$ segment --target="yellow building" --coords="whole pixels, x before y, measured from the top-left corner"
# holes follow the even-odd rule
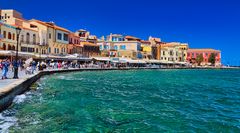
[[[153,48],[150,41],[141,41],[141,48],[142,58],[145,59],[152,59],[153,58],[152,54],[152,50]]]
[[[47,52],[48,54],[59,55],[66,55],[68,50],[67,47],[68,49],[69,39],[69,35],[70,31],[64,28],[60,27],[56,25],[52,22],[45,22],[37,20],[30,20],[30,23],[36,25],[40,31],[41,36],[40,39],[44,47],[46,44]]]
[[[1,30],[3,37],[4,37],[0,47],[5,50],[16,50],[17,39],[16,28],[17,27],[21,28],[21,30],[19,38],[19,49],[17,49],[21,52],[36,53],[34,54],[40,53],[39,46],[39,38],[38,29],[34,26],[32,25],[22,17],[22,14],[14,10],[1,10],[0,16],[2,21],[0,22],[2,23]]]
[[[186,62],[187,60],[187,54],[188,44],[184,43],[172,42],[173,43],[168,43],[162,44],[160,45],[161,49],[160,60],[164,61],[179,62]]]

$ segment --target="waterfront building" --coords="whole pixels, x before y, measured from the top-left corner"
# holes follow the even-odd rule
[[[31,23],[37,26],[40,30],[42,34],[41,39],[43,44],[46,44],[47,50],[47,54],[58,55],[66,55],[68,51],[69,37],[69,35],[70,31],[66,29],[56,25],[54,22],[45,22],[38,20],[32,19],[34,20],[30,20],[30,24]],[[46,43],[45,41],[46,38]]]
[[[0,49],[3,50],[15,50],[16,48],[16,27],[6,24],[1,21],[0,22],[0,32],[1,36]]]
[[[187,56],[187,54],[188,44],[184,43],[173,42],[171,43],[165,43],[160,45],[160,52],[161,50],[160,56],[160,60],[164,61],[168,62],[166,61],[175,62],[186,62]]]
[[[149,39],[148,39],[152,46],[153,44],[153,46],[157,45],[162,42],[161,39],[162,38],[158,38],[150,36]]]
[[[19,37],[20,41],[19,48],[18,50],[22,52],[35,53],[40,53],[39,48],[39,37],[38,30],[35,26],[31,24],[22,17],[22,14],[14,10],[1,10],[1,31],[3,35],[3,40],[0,46],[4,50],[16,50],[17,39],[16,31],[16,27],[18,27],[22,29]]]
[[[150,41],[151,49],[151,54],[153,59],[160,60],[160,54],[161,56],[160,52],[161,53],[160,49],[160,45],[164,42],[161,42],[161,38],[158,38],[150,36],[148,40],[149,43]]]
[[[5,23],[11,25],[13,25],[22,26],[23,22],[23,18],[21,13],[15,10],[11,9],[7,10],[0,10],[0,20]]]
[[[89,31],[82,29],[81,29],[77,31],[76,30],[75,35],[80,37],[80,41],[82,41],[85,42],[83,41],[90,42],[96,44],[97,42],[97,37],[95,35],[91,35]]]
[[[82,53],[83,57],[93,57],[100,56],[100,53],[99,46],[94,43],[85,41],[81,41],[80,44],[81,45],[83,50],[82,49]]]
[[[81,29],[75,32],[75,34],[76,37],[79,37],[80,45],[82,48],[82,56],[85,57],[93,57],[100,56],[100,49],[98,44],[97,46],[97,37],[95,35],[91,35],[89,31]]]
[[[146,41],[142,40],[141,43],[141,50],[142,58],[145,59],[152,59],[153,58],[152,55],[152,49],[153,49],[150,41]]]
[[[125,36],[118,34],[109,34],[111,35],[107,36],[107,40],[106,41],[104,40],[99,41],[98,44],[102,53],[102,55],[106,55],[108,57],[115,57],[130,58],[134,59],[138,58],[142,58],[141,49],[141,39],[131,36]]]
[[[187,61],[192,64],[195,65],[197,65],[197,57],[200,56],[202,57],[202,62],[201,60],[200,65],[204,66],[205,65],[211,65],[209,58],[210,58],[211,54],[214,54],[215,56],[215,66],[221,66],[221,52],[220,50],[210,49],[188,49],[187,52]]]
[[[81,44],[80,43],[80,37],[78,36],[74,33],[70,33],[69,36],[68,52],[68,54],[78,54],[79,56],[83,56],[83,48]]]

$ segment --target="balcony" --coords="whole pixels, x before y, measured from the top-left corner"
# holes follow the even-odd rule
[[[35,42],[25,41],[20,41],[21,44],[34,45],[40,45],[40,43],[39,42]]]
[[[43,43],[39,43],[37,44],[43,46],[47,46],[50,45],[46,42],[41,42]]]

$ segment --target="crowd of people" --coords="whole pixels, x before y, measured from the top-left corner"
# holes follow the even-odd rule
[[[12,72],[13,73],[15,69],[17,69],[21,71],[23,71],[24,70],[26,74],[33,74],[36,70],[37,63],[34,61],[32,61],[28,63],[25,61],[21,60],[15,61],[16,60],[10,61],[10,60],[6,58],[7,59],[0,60],[0,68],[2,72],[1,78],[2,80],[10,78],[9,76],[8,78],[8,73]]]
[[[123,63],[112,63],[108,62],[92,61],[85,62],[73,61],[53,60],[46,60],[42,61],[38,60],[34,60],[31,58],[26,60],[22,60],[14,61],[16,60],[10,61],[9,59],[5,59],[1,60],[0,58],[0,68],[2,71],[2,80],[4,79],[8,79],[8,73],[10,72],[14,73],[14,69],[18,69],[21,72],[27,75],[29,75],[33,74],[38,71],[49,70],[55,70],[68,69],[73,68],[78,69],[83,68],[81,69],[92,68],[103,69],[114,68],[118,68],[135,67],[139,67],[139,65],[134,66],[133,64]]]
[[[42,61],[33,60],[31,57],[31,59],[25,60],[19,60],[16,62],[15,60],[11,61],[8,59],[6,59],[0,60],[0,68],[2,72],[1,78],[2,80],[7,79],[12,77],[8,77],[8,73],[13,73],[14,71],[14,69],[18,69],[20,72],[25,71],[24,73],[27,75],[30,75],[36,73],[34,72],[45,70],[45,69],[50,70],[76,68],[100,68],[104,69],[105,68],[109,68],[113,67],[112,65],[108,63],[95,62],[89,61],[91,62],[83,62],[65,61],[58,61],[54,60]]]

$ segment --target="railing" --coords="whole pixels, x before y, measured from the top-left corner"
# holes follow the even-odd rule
[[[25,41],[21,41],[21,44],[34,45],[40,45],[40,43],[39,42],[35,42]]]
[[[43,43],[38,43],[38,45],[47,46],[49,44],[45,42],[41,42]]]

